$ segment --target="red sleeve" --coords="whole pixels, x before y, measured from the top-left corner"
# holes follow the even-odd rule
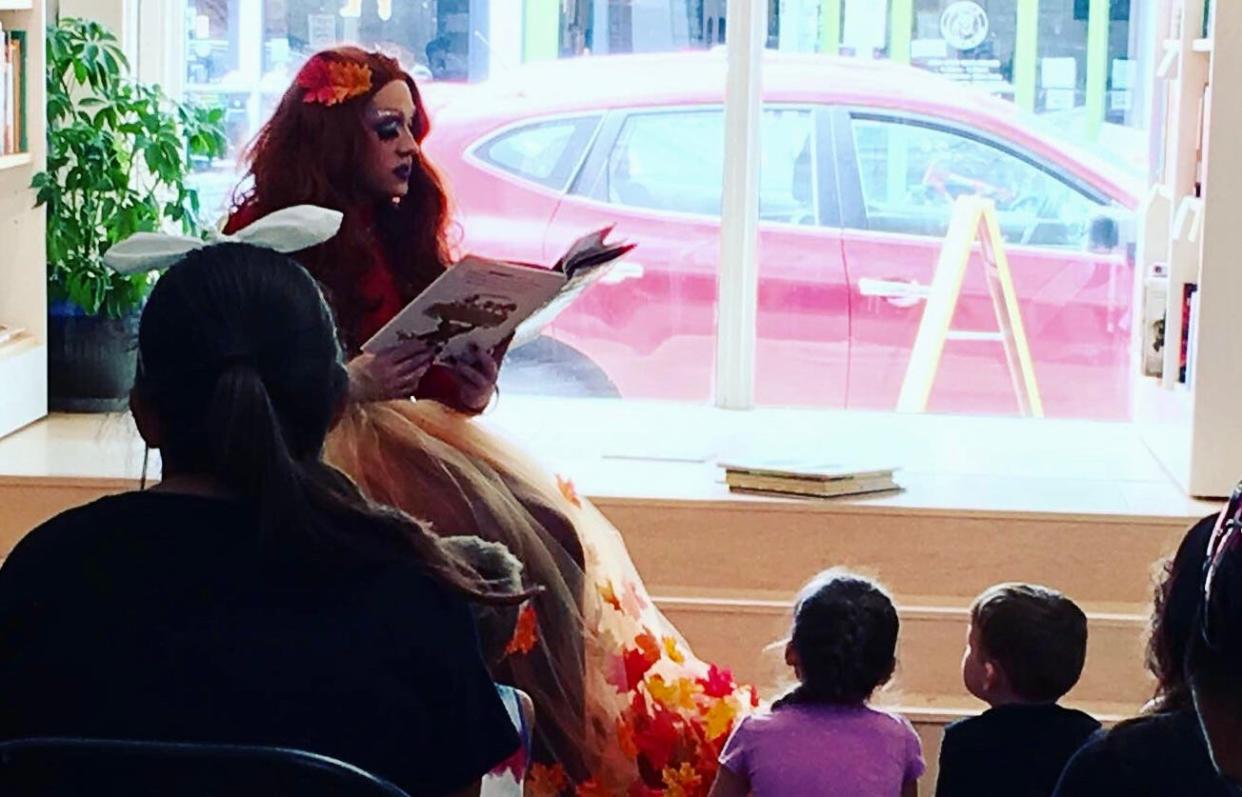
[[[421,380],[415,395],[416,399],[433,400],[465,414],[480,415],[484,408],[471,408],[461,405],[459,386],[451,368],[440,364],[435,364],[430,367]],[[491,352],[498,364],[503,361],[512,339],[510,336]]]
[[[433,400],[455,410],[466,414],[475,415],[480,413],[481,409],[464,407],[460,403],[460,391],[456,380],[451,369],[441,364],[433,364],[422,378],[415,393],[415,398],[421,400]]]
[[[260,216],[256,204],[250,203],[234,210],[230,215],[224,227],[223,232],[226,235],[235,233],[238,230],[247,226],[257,220]]]

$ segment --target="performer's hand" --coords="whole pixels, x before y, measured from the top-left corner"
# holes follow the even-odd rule
[[[408,398],[413,395],[421,379],[433,362],[437,353],[435,349],[421,341],[410,341],[396,345],[373,354],[361,354],[348,363],[351,399],[361,402],[381,401]]]
[[[483,350],[475,344],[471,344],[464,353],[450,361],[458,388],[459,406],[473,412],[480,412],[488,406],[494,393],[499,369],[499,359],[492,353]]]

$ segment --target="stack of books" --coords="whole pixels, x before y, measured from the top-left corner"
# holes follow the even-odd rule
[[[25,32],[0,28],[0,155],[8,155],[25,152],[27,148],[25,120],[25,59],[26,43]]]
[[[895,491],[902,489],[894,480],[894,468],[849,469],[838,465],[809,463],[805,460],[769,460],[751,462],[721,463],[725,471],[725,480],[731,492],[827,498]]]

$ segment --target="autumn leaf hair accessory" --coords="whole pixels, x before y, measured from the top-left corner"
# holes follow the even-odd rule
[[[296,83],[303,91],[302,101],[330,107],[369,93],[372,85],[372,71],[368,65],[334,60],[321,53],[312,57],[297,74]]]

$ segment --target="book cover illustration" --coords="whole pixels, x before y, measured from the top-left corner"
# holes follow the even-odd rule
[[[416,332],[397,330],[398,341],[420,340],[434,348],[444,348],[456,337],[468,334],[479,329],[492,329],[504,325],[519,307],[516,303],[507,300],[503,297],[480,294],[472,294],[456,300],[446,301],[431,305],[426,312],[438,320],[437,326],[430,331]]]
[[[489,352],[512,337],[514,347],[535,337],[588,287],[604,275],[614,262],[633,248],[633,244],[610,244],[605,241],[611,228],[591,232],[576,241],[553,268],[468,256],[452,266],[363,345],[363,350],[372,353],[403,342],[422,340],[437,349],[439,361],[461,355],[471,343]]]

